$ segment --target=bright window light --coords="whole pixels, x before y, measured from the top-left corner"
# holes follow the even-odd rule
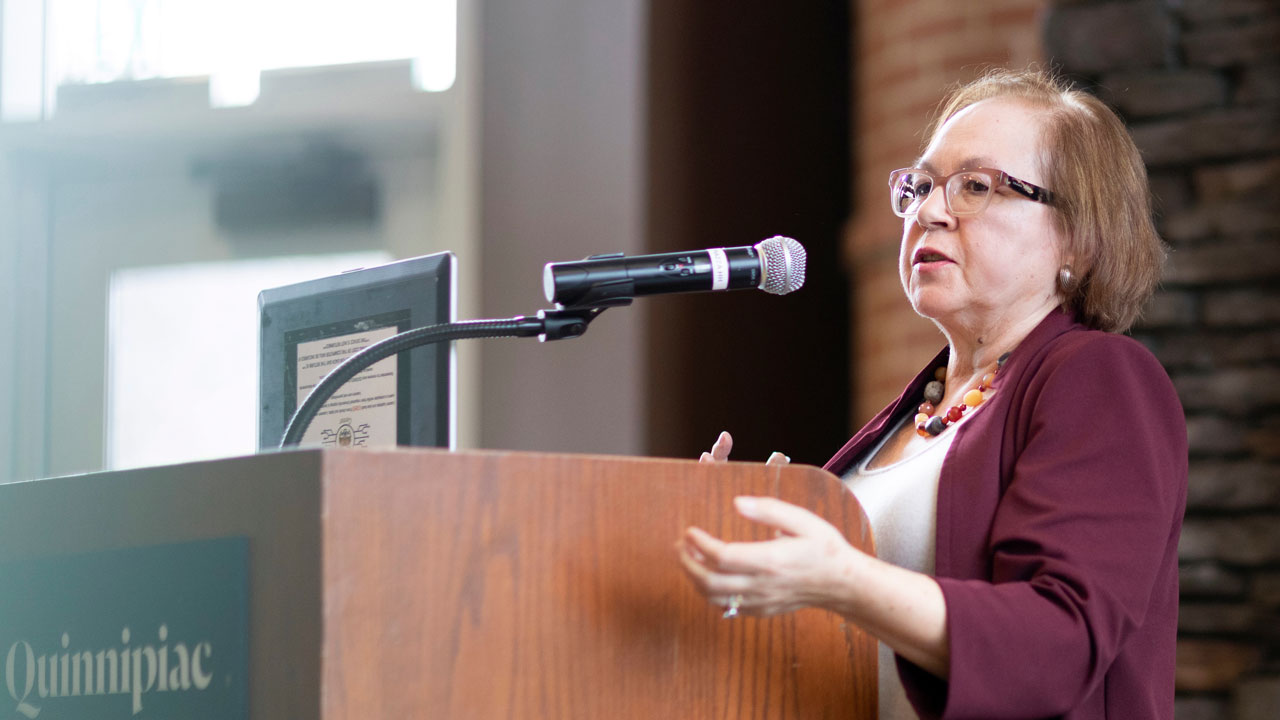
[[[385,252],[360,253],[123,269],[114,273],[110,282],[108,332],[107,465],[114,470],[252,453],[257,449],[258,343],[257,293],[265,289],[385,263],[392,258]]]
[[[253,0],[220,0],[216,2],[193,2],[189,0],[47,0],[49,8],[49,55],[53,85],[199,76],[209,76],[221,95],[218,102],[238,103],[257,90],[256,74],[263,70],[394,60],[411,60],[418,89],[439,92],[452,86],[456,73],[456,0]],[[39,5],[42,0],[10,0],[4,3],[7,20],[12,5]]]

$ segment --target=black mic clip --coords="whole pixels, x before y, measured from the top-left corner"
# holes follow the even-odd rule
[[[623,281],[602,283],[594,285],[581,295],[572,299],[570,303],[557,303],[556,308],[537,311],[537,316],[543,325],[543,332],[538,335],[540,342],[578,337],[585,333],[588,324],[608,308],[632,305],[634,297],[634,281]]]
[[[541,324],[542,332],[538,334],[539,341],[544,342],[562,339],[579,337],[585,333],[588,324],[609,306],[590,306],[586,307],[560,308],[538,311],[537,316]],[[623,304],[629,304],[629,299]]]

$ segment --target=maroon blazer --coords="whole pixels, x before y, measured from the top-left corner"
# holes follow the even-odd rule
[[[925,718],[1172,718],[1178,597],[1177,548],[1186,498],[1188,455],[1184,414],[1171,382],[1153,355],[1132,338],[1087,329],[1054,310],[1024,339],[998,374],[990,404],[960,426],[942,467],[937,502],[936,577],[946,598],[951,678],[945,682],[898,657],[899,671],[916,710]],[[905,393],[852,438],[825,466],[840,476],[918,403],[935,367],[946,362],[946,350],[906,388]]]

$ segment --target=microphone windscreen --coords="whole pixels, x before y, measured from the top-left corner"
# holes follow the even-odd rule
[[[797,290],[804,284],[806,264],[806,251],[800,243],[790,237],[776,236],[762,241],[755,246],[763,259],[764,272],[762,281],[759,287],[766,292],[781,295]]]

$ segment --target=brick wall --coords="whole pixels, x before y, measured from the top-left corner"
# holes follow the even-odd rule
[[[895,263],[900,224],[886,206],[884,176],[915,157],[929,113],[947,84],[972,76],[980,62],[1020,67],[1043,58],[1090,87],[1123,114],[1149,165],[1162,235],[1172,248],[1162,287],[1134,332],[1166,365],[1186,408],[1191,457],[1189,505],[1182,543],[1182,603],[1179,632],[1177,717],[1181,720],[1280,718],[1280,4],[1273,0],[1153,0],[978,2],[856,0],[854,209],[846,230],[845,257],[854,290],[852,301],[855,374],[852,424],[859,425],[893,395],[942,341],[931,325],[913,315],[898,286]]]
[[[845,258],[852,284],[853,352],[856,368],[852,390],[852,427],[859,427],[896,394],[944,342],[933,324],[918,317],[905,300],[895,268],[902,222],[889,210],[887,180],[890,170],[909,165],[920,152],[923,132],[947,86],[971,78],[990,65],[1023,66],[1043,56],[1037,22],[1044,0],[993,0],[986,2],[961,2],[954,0],[855,0],[854,60],[854,212],[846,228]]]

